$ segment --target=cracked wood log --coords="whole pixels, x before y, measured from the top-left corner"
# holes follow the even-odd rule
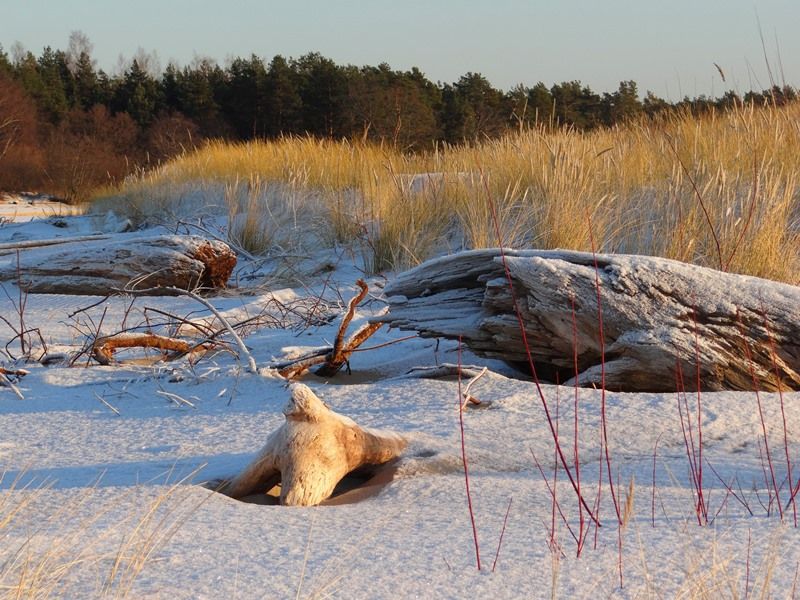
[[[575,384],[574,354],[577,354],[577,384],[585,386],[601,386],[604,361],[606,389],[628,391],[657,391],[696,390],[699,384],[702,390],[753,390],[800,389],[800,287],[715,270],[655,257],[623,255],[597,255],[597,271],[592,254],[571,251],[507,250],[507,264],[537,374],[544,379]],[[415,330],[425,337],[460,338],[475,353],[527,366],[528,361],[499,249],[468,251],[430,261],[400,275],[384,289],[389,302],[389,313],[372,319],[397,328]],[[603,362],[599,333],[596,275],[599,281],[605,354]]]
[[[283,411],[286,421],[270,435],[261,451],[244,470],[230,481],[214,481],[205,485],[234,498],[240,498],[256,493],[266,493],[279,482],[281,483],[280,504],[292,506],[314,506],[328,498],[345,475],[361,467],[387,463],[400,455],[407,445],[406,439],[395,433],[363,428],[350,419],[331,410],[304,384],[291,384],[291,397]]]
[[[32,293],[46,293],[108,295],[119,289],[137,289],[171,287],[191,290],[199,287],[209,289],[224,288],[236,262],[236,255],[225,243],[196,236],[165,235],[161,236],[120,235],[110,239],[81,239],[44,247],[22,248],[17,253],[0,256],[0,282],[11,282]]]

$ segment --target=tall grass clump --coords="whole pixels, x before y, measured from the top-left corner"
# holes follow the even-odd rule
[[[90,487],[70,496],[57,507],[43,512],[42,505],[49,505],[55,492],[47,485],[40,487],[19,486],[19,479],[11,483],[11,488],[0,492],[0,597],[27,599],[58,597],[132,597],[132,589],[142,572],[157,553],[163,550],[175,534],[207,498],[207,494],[199,496],[181,481],[168,486],[143,504],[138,504],[137,496],[143,488],[132,488],[131,492],[109,498],[99,488]]]
[[[257,179],[265,187],[280,185],[284,193],[268,203],[240,204],[234,217],[254,210],[275,215],[279,204],[306,198],[301,210],[293,210],[299,227],[306,227],[327,244],[358,244],[371,256],[367,263],[372,270],[407,267],[440,252],[497,245],[489,216],[488,187],[506,246],[591,250],[593,240],[598,251],[655,255],[793,283],[800,282],[800,102],[781,107],[744,105],[700,116],[680,112],[586,132],[542,125],[478,143],[455,146],[440,145],[430,152],[409,155],[385,145],[295,137],[245,143],[213,141],[105,194],[104,207],[113,206],[134,215],[171,215],[202,196],[206,206],[224,205],[224,187]],[[248,227],[250,238],[262,227],[257,217]],[[268,233],[257,245],[271,244]]]

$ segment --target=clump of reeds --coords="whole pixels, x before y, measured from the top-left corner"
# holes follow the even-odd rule
[[[221,188],[256,178],[267,186],[279,183],[313,201],[320,235],[330,243],[358,243],[373,255],[367,262],[373,270],[407,267],[438,252],[497,244],[495,234],[490,230],[484,185],[491,189],[505,245],[590,250],[593,235],[597,251],[649,254],[795,283],[800,282],[800,139],[796,123],[800,120],[800,102],[781,107],[742,106],[700,117],[685,113],[585,132],[541,126],[472,145],[442,146],[427,154],[407,155],[386,146],[299,137],[244,143],[211,142],[125,184],[113,194],[104,194],[108,202],[137,218],[151,210],[174,216],[174,205],[189,205],[203,189],[207,203],[223,205]],[[276,211],[275,203],[250,207],[261,212]]]
[[[22,486],[20,477],[0,495],[0,597],[31,599],[68,596],[81,592],[96,596],[128,597],[136,581],[155,553],[164,547],[185,521],[208,496],[198,497],[183,480],[165,488],[142,506],[132,509],[133,497],[142,488],[132,488],[130,493],[107,500],[96,487],[89,487],[72,496],[57,507],[43,513],[40,505],[53,493],[48,484],[38,487]]]

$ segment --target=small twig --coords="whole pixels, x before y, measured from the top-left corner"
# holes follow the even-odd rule
[[[341,352],[344,342],[344,336],[354,315],[356,306],[361,302],[368,292],[368,288],[366,284],[362,279],[357,279],[356,284],[360,289],[359,293],[352,298],[348,304],[347,310],[338,331],[333,347],[333,355],[336,356]]]
[[[466,452],[465,433],[463,414],[463,404],[461,404],[461,379],[459,375],[458,383],[459,403],[459,422],[461,442],[461,453],[465,482],[467,503],[472,529],[477,565],[477,570],[481,571],[481,564],[478,537],[477,529],[470,488],[468,464]],[[461,339],[459,336],[458,357],[459,368],[460,367],[461,357]]]
[[[216,316],[234,340],[241,354],[245,359],[248,365],[248,369],[251,373],[258,374],[258,368],[252,355],[241,338],[230,323],[209,301],[192,291],[171,286],[166,286],[139,290],[120,290],[121,292],[130,294],[147,295],[151,294],[156,291],[168,292],[177,295],[183,295],[191,298],[202,304]]]
[[[510,496],[502,527],[499,539],[495,558],[492,567],[492,572],[494,572],[497,564],[507,523],[513,499],[514,498]]]
[[[161,395],[169,399],[174,401],[178,405],[185,404],[192,408],[196,408],[196,406],[191,402],[174,393],[168,392],[161,390],[157,390],[155,394]]]
[[[107,301],[111,297],[108,295],[100,299],[100,300],[93,303],[85,307],[80,308],[67,315],[68,318],[71,319],[81,312],[85,312],[93,308],[102,304]]]
[[[488,367],[483,367],[483,369],[468,382],[463,391],[462,402],[462,406],[466,405],[467,401],[477,405],[481,405],[481,401],[471,396],[469,392],[471,387],[482,377],[488,372]]]
[[[419,336],[415,334],[392,340],[372,346],[364,348],[357,348],[352,350],[353,353],[358,352],[362,352],[374,350],[389,346],[398,343],[412,339],[418,338]]]
[[[211,328],[206,326],[205,324],[201,324],[186,318],[155,308],[144,306],[144,312],[153,312],[169,318],[187,326],[195,329],[205,336],[210,336],[215,332]]]
[[[24,396],[20,391],[10,380],[3,372],[0,372],[0,384],[8,386],[15,394],[20,400],[24,400]]]
[[[362,279],[357,279],[356,284],[361,290],[349,301],[347,309],[341,323],[329,358],[324,365],[317,370],[316,374],[322,376],[334,376],[348,360],[352,350],[358,347],[376,331],[381,327],[383,323],[373,323],[365,325],[346,341],[344,337],[355,313],[355,309],[368,293],[368,287]]]
[[[121,416],[121,415],[120,411],[113,406],[98,394],[95,391],[94,395],[98,400],[119,416]]]
[[[435,379],[460,375],[472,378],[477,377],[485,367],[474,365],[464,365],[459,368],[458,366],[450,363],[443,363],[437,366],[422,366],[414,367],[401,377],[406,378]]]
[[[728,266],[723,263],[722,253],[720,244],[717,233],[715,229],[701,193],[700,192],[696,183],[680,156],[672,138],[667,134],[668,145],[678,161],[683,171],[690,183],[697,198],[715,244],[717,253],[719,268],[720,271],[726,271]]]

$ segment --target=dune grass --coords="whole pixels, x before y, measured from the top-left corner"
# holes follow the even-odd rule
[[[587,132],[543,127],[513,133],[474,145],[440,146],[424,154],[404,155],[387,146],[305,138],[237,143],[215,141],[122,185],[121,189],[100,193],[101,206],[118,208],[136,220],[175,219],[180,210],[200,198],[203,206],[218,206],[232,214],[231,236],[250,252],[264,253],[278,234],[290,226],[305,230],[327,244],[361,244],[368,256],[367,267],[373,271],[407,268],[437,253],[499,244],[489,212],[497,211],[504,245],[590,250],[594,241],[597,251],[651,254],[797,284],[800,278],[800,102],[779,108],[744,106],[700,117],[684,114]],[[225,191],[252,181],[247,203],[229,193],[226,210]]]
[[[163,487],[162,491],[139,506],[136,502],[143,489],[136,487],[123,496],[108,497],[97,487],[84,488],[59,506],[54,506],[43,514],[41,504],[52,503],[50,485],[19,486],[20,479],[11,483],[11,488],[0,492],[0,597],[32,599],[58,597],[76,597],[73,588],[85,590],[94,586],[94,597],[131,598],[133,585],[154,555],[162,550],[182,525],[207,498],[209,494],[193,495],[185,479]]]

